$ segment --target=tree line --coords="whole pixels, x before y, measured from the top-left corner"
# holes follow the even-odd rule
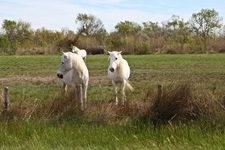
[[[148,21],[141,24],[131,21],[122,21],[116,24],[115,29],[113,32],[108,33],[104,27],[104,25],[100,19],[90,14],[78,14],[74,22],[79,25],[76,32],[64,27],[61,31],[54,31],[43,28],[35,30],[33,30],[30,23],[21,20],[17,21],[9,20],[5,19],[2,24],[2,31],[0,34],[0,53],[7,54],[54,54],[63,51],[71,51],[71,47],[75,45],[80,48],[86,49],[90,53],[95,54],[102,53],[106,50],[120,50],[127,54],[138,54],[161,53],[210,53],[225,52],[225,27],[223,24],[223,18],[219,16],[218,12],[213,9],[202,9],[200,12],[192,14],[191,18],[187,22],[178,16],[174,15],[166,21],[160,23],[156,22]]]

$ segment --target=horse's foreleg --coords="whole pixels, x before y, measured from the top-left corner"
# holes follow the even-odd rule
[[[126,101],[125,87],[126,82],[125,84],[126,81],[122,82],[122,105],[124,105]]]
[[[62,100],[64,100],[65,95],[67,88],[67,86],[64,82],[62,85]]]
[[[117,88],[116,84],[112,79],[112,83],[114,88],[114,92],[115,104],[116,106],[118,103],[117,92]]]
[[[83,86],[82,84],[82,88],[83,94],[82,92],[83,96],[83,101],[84,99],[83,103],[84,110],[86,107],[87,93],[87,91],[88,85],[84,84]]]

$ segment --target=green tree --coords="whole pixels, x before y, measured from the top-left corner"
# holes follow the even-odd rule
[[[6,36],[10,42],[11,43],[13,43],[16,39],[15,40],[16,30],[16,24],[18,24],[14,21],[8,20],[7,19],[3,21],[3,23],[2,27]]]
[[[31,46],[31,44],[33,36],[33,30],[31,28],[31,23],[26,22],[21,20],[19,20],[16,25],[16,33],[15,37],[18,42],[19,42],[21,46],[27,48]]]
[[[190,22],[190,26],[191,30],[195,33],[196,36],[201,38],[201,40],[204,44],[204,48],[206,48],[207,41],[211,34],[217,29],[221,28],[222,26],[222,17],[219,16],[218,12],[217,12],[213,9],[202,9],[200,12],[192,14],[191,20],[188,22]]]
[[[125,52],[130,53],[136,53],[139,49],[142,46],[140,46],[142,43],[140,35],[142,30],[142,28],[138,23],[129,21],[125,21],[123,22],[119,22],[115,27],[115,28],[117,31],[117,33],[119,33],[123,39],[122,39],[117,42],[124,43],[125,43],[126,46],[124,47],[125,51]]]
[[[180,19],[180,17],[175,15],[174,14],[171,18],[171,20],[169,20],[165,26],[166,26],[167,32],[168,35],[170,40],[171,40],[175,43],[179,43],[180,45],[180,51],[182,52],[184,47],[184,43],[185,44],[189,42],[189,31],[188,24],[186,21],[185,23],[183,19]]]
[[[32,38],[33,32],[31,28],[31,24],[23,21],[21,20],[17,22],[16,21],[8,20],[7,19],[3,21],[3,23],[2,27],[5,35],[10,43],[10,48],[13,54],[14,53],[15,55],[16,50],[20,47],[26,47],[24,48],[31,47],[32,42]]]
[[[126,44],[126,43],[125,39],[121,36],[122,35],[117,32],[111,32],[109,37],[107,41],[108,48],[111,49],[122,50],[123,48]]]
[[[155,38],[159,36],[161,32],[161,28],[158,24],[158,22],[154,23],[154,22],[149,21],[147,22],[143,22],[143,32],[149,36],[147,37],[154,37]]]
[[[36,30],[34,36],[34,43],[38,46],[45,47],[49,46],[47,47],[55,47],[57,44],[59,42],[65,37],[62,32],[60,32],[56,31],[56,32],[43,28]]]
[[[7,50],[10,46],[10,42],[7,40],[9,39],[1,35],[0,38],[0,48],[2,52],[7,52]]]
[[[115,28],[117,31],[118,32],[122,34],[127,36],[128,35],[134,35],[138,33],[138,32],[142,30],[142,28],[138,23],[129,21],[123,21],[125,22],[121,22],[116,25]]]
[[[85,14],[80,14],[80,12],[77,16],[76,20],[75,21],[76,24],[79,24],[79,27],[77,28],[78,32],[78,34],[82,34],[88,36],[98,35],[102,33],[105,34],[106,31],[103,24],[101,20],[90,14],[89,15]]]

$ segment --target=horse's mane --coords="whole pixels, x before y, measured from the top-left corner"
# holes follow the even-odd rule
[[[72,66],[75,71],[77,71],[77,73],[82,73],[84,68],[84,64],[83,66],[84,62],[83,59],[78,55],[74,53],[69,53],[70,55],[70,61],[72,62],[73,66]],[[71,58],[75,57],[75,59],[73,59]],[[73,57],[71,57],[72,55]]]
[[[122,55],[120,54],[119,53],[118,58],[120,62],[117,68],[117,71],[120,76],[123,76],[123,68],[124,70],[123,66],[124,68],[123,61],[124,63]]]

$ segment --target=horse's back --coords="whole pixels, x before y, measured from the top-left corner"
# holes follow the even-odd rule
[[[88,55],[87,54],[86,50],[82,49],[80,51],[80,56],[81,54],[82,58],[84,58]]]

